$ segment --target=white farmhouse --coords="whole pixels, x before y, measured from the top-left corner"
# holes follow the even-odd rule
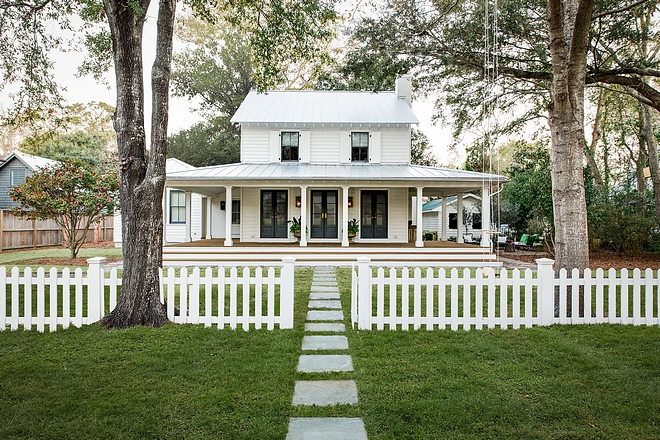
[[[231,121],[241,126],[241,163],[167,172],[166,188],[184,192],[188,201],[193,193],[201,194],[204,199],[202,203],[205,238],[221,239],[221,246],[269,246],[296,242],[302,248],[319,244],[345,247],[362,244],[381,245],[408,243],[411,218],[422,218],[422,204],[411,203],[414,196],[418,201],[427,196],[449,196],[480,189],[485,196],[483,204],[484,218],[489,218],[490,206],[489,192],[492,184],[507,181],[503,176],[410,164],[411,126],[419,122],[411,109],[411,77],[405,76],[397,80],[395,91],[378,93],[337,91],[270,91],[266,93],[250,92]],[[290,232],[290,220],[300,219],[303,233],[299,240]],[[354,219],[359,220],[359,234],[349,241],[348,224]],[[412,238],[414,247],[423,247],[421,226]],[[482,247],[490,248],[490,237],[483,233]],[[186,216],[192,220],[195,212],[185,203]],[[192,227],[185,241],[193,241]]]

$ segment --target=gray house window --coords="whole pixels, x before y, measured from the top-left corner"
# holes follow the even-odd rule
[[[369,132],[351,132],[351,162],[369,162]]]
[[[23,169],[10,169],[10,186],[14,187],[15,186],[22,184],[25,180],[25,170]]]
[[[281,161],[299,161],[299,132],[281,132]]]
[[[186,196],[184,191],[180,191],[170,191],[170,224],[186,224]]]

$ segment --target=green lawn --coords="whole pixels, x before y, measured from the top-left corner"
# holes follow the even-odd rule
[[[485,439],[498,438],[581,439],[660,438],[660,328],[621,326],[558,326],[520,330],[450,331],[347,331],[355,372],[307,376],[296,372],[312,270],[297,269],[295,329],[286,331],[205,329],[199,326],[170,324],[160,329],[139,328],[122,331],[105,330],[95,325],[44,334],[21,331],[0,331],[0,438],[81,438],[285,439],[289,417],[312,416],[362,416],[370,439]],[[295,380],[308,379],[350,378],[357,380],[359,405],[324,408],[292,408],[291,402]],[[338,271],[347,325],[349,317],[348,270]]]
[[[48,248],[34,249],[20,251],[0,252],[0,266],[4,266],[9,270],[15,266],[23,269],[29,265],[36,270],[36,265],[25,263],[31,260],[39,259],[62,258],[70,258],[70,250],[65,248],[53,247]],[[81,248],[77,257],[86,259],[94,257],[119,258],[123,257],[121,248],[102,248]],[[83,266],[72,265],[62,266],[54,266],[60,270],[64,267],[68,267],[72,269],[79,267],[87,268],[87,263]],[[47,269],[53,266],[48,265]]]

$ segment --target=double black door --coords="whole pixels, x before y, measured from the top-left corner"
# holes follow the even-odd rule
[[[362,191],[361,196],[361,212],[360,237],[365,239],[372,238],[388,238],[388,222],[387,191]]]
[[[260,222],[261,238],[288,238],[288,220],[287,215],[288,211],[287,198],[287,191],[273,190],[261,190],[261,218]]]
[[[311,225],[311,238],[338,238],[338,211],[337,209],[338,191],[311,191],[312,208],[311,213],[312,218]]]

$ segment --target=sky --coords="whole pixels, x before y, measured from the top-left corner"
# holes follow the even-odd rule
[[[114,71],[108,72],[106,76],[108,84],[97,83],[91,76],[81,77],[76,77],[76,70],[84,58],[79,52],[73,52],[65,53],[59,52],[53,55],[55,80],[65,89],[63,95],[67,104],[86,103],[91,101],[104,102],[115,107],[116,101],[116,93],[114,85]],[[451,152],[448,147],[451,143],[451,132],[449,128],[432,124],[433,100],[429,99],[424,101],[413,101],[412,109],[420,121],[419,128],[429,139],[441,166],[450,165],[460,166],[465,157],[464,152]],[[143,40],[143,56],[145,79],[145,131],[149,137],[150,131],[151,98],[150,77],[151,66],[155,57],[156,33],[157,2],[151,2],[151,6],[147,14]],[[175,133],[192,125],[202,120],[200,115],[192,111],[193,104],[187,98],[170,97],[169,134]],[[0,106],[7,108],[12,107],[6,91],[0,95]],[[175,40],[174,51],[177,52],[177,41]]]

